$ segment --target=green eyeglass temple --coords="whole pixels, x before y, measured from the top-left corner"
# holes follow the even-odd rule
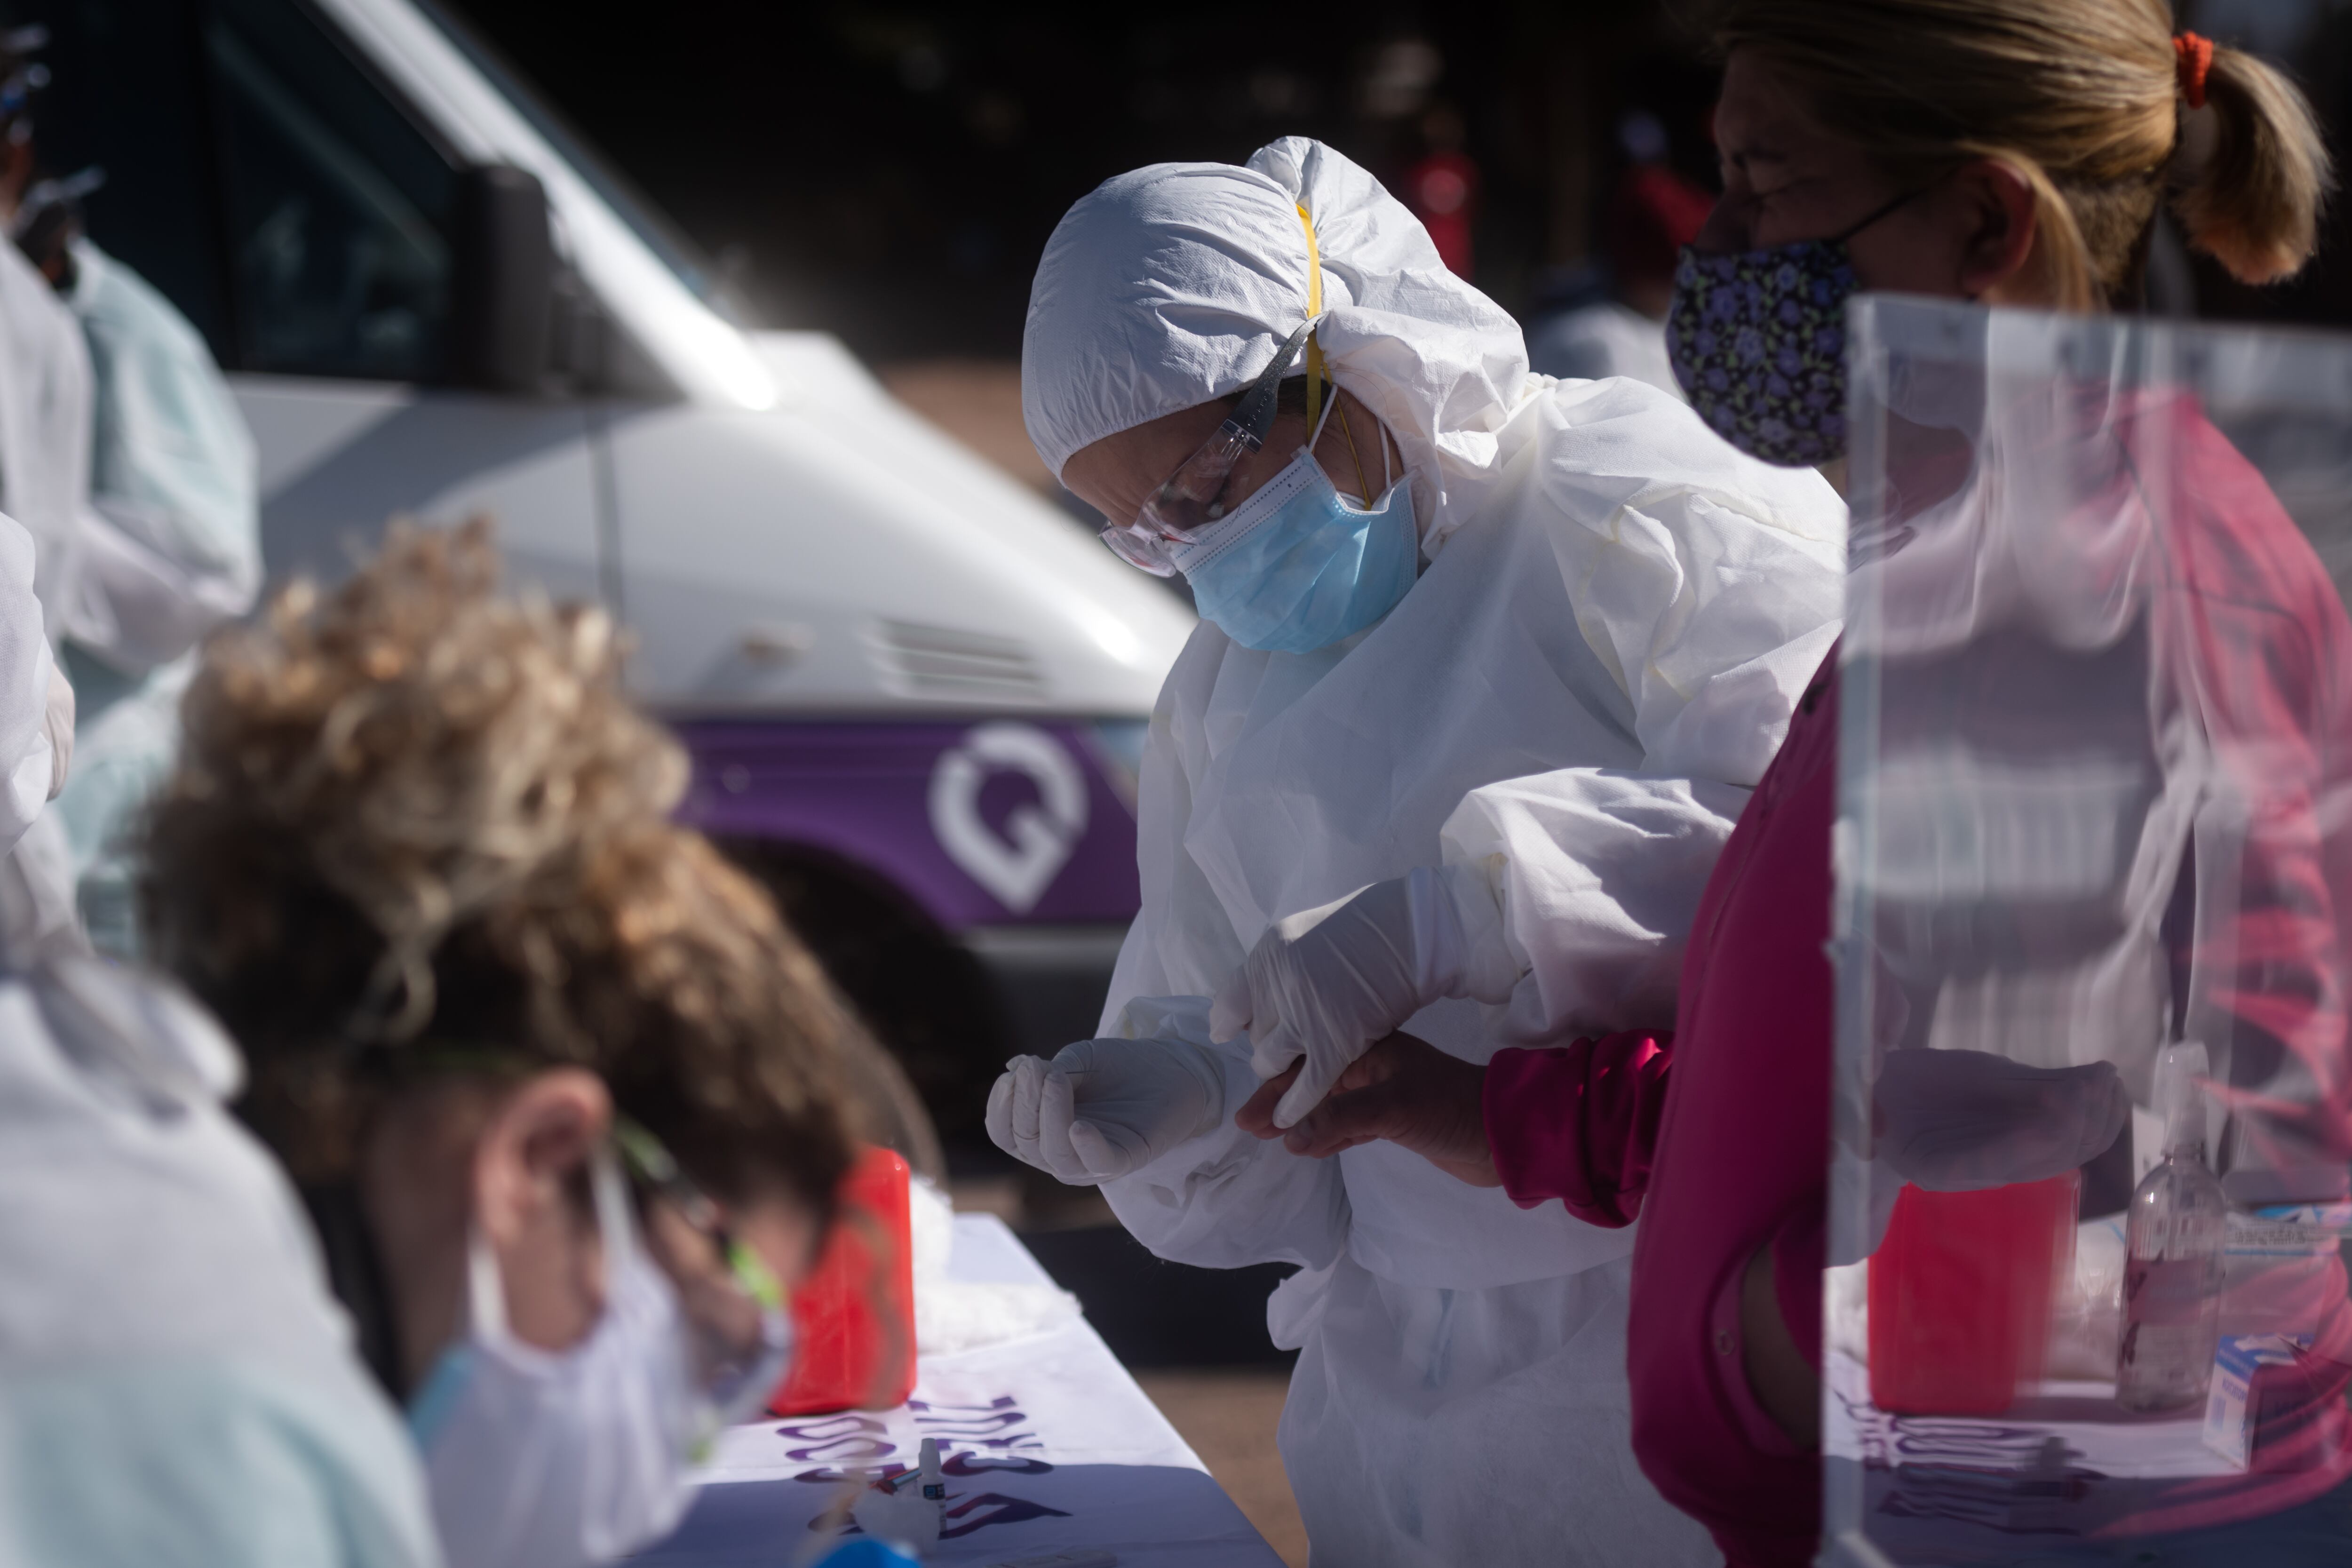
[[[717,1205],[687,1177],[665,1145],[640,1124],[616,1113],[613,1129],[614,1141],[624,1165],[632,1176],[675,1208],[695,1229],[708,1237],[720,1252],[737,1283],[750,1299],[766,1310],[783,1310],[784,1296],[779,1279],[754,1250],[730,1235],[720,1217]]]

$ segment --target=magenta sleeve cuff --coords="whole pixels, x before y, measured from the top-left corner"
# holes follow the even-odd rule
[[[1622,1227],[1637,1217],[1654,1153],[1672,1061],[1671,1035],[1624,1031],[1551,1049],[1503,1049],[1490,1061],[1483,1092],[1483,1118],[1496,1165],[1507,1194],[1523,1208],[1558,1198],[1574,1217],[1597,1226]]]

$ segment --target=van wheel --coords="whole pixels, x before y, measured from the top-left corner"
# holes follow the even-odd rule
[[[866,1098],[878,1129],[893,1130],[886,1141],[934,1182],[946,1179],[942,1146],[986,1145],[984,1117],[987,1093],[1010,1053],[1011,1031],[991,977],[976,957],[885,883],[855,865],[815,852],[763,840],[719,840],[719,847],[768,889],[783,915],[887,1053],[866,1070]]]

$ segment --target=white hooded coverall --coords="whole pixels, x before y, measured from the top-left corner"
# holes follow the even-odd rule
[[[94,394],[89,493],[79,528],[81,587],[65,633],[79,707],[73,773],[57,805],[92,940],[121,954],[135,950],[131,889],[132,868],[121,838],[135,814],[169,773],[178,746],[178,703],[194,671],[195,647],[206,634],[251,607],[262,580],[256,451],[252,438],[200,333],[166,299],[124,265],[83,238],[73,243],[74,283],[65,297],[87,345]]]
[[[1706,1534],[1654,1494],[1631,1457],[1623,1337],[1633,1231],[1601,1229],[1460,1183],[1385,1142],[1309,1162],[1235,1131],[1230,1117],[1256,1085],[1245,1039],[1208,1047],[1207,1002],[1272,921],[1448,858],[1487,860],[1517,946],[1536,966],[1507,1005],[1440,1002],[1405,1026],[1463,1058],[1599,1028],[1671,1024],[1676,958],[1707,869],[1836,629],[1844,510],[1817,475],[1760,466],[1717,440],[1676,401],[1630,380],[1562,384],[1529,374],[1517,323],[1444,267],[1422,226],[1364,172],[1321,144],[1293,137],[1265,147],[1246,165],[1162,164],[1113,179],[1072,208],[1049,243],[1034,288],[1023,364],[1027,426],[1052,470],[1093,440],[1245,387],[1307,314],[1307,213],[1324,270],[1318,337],[1336,380],[1383,419],[1407,460],[1426,564],[1400,605],[1365,633],[1306,656],[1250,651],[1202,623],[1171,670],[1154,713],[1139,783],[1141,910],[1119,956],[1101,1033],[1181,1039],[1210,1048],[1224,1079],[1215,1126],[1103,1189],[1124,1225],[1160,1257],[1216,1268],[1281,1259],[1303,1266],[1269,1303],[1276,1342],[1302,1351],[1280,1429],[1283,1456],[1319,1563],[1699,1563],[1715,1560]]]
[[[122,826],[168,769],[177,741],[177,701],[202,636],[251,605],[261,573],[253,444],[198,333],[161,295],[86,240],[76,242],[74,291],[66,299],[11,245],[0,244],[0,500],[32,536],[38,563],[35,583],[50,639],[72,668],[81,726],[73,774],[56,811],[44,815],[0,870],[0,919],[16,942],[81,944],[74,882],[87,876],[109,890],[100,941],[120,950],[129,941],[128,871],[116,845]]]

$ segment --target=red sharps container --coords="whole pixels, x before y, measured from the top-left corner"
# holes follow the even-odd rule
[[[790,1307],[796,1340],[792,1366],[768,1404],[775,1415],[796,1415],[852,1408],[886,1409],[903,1403],[913,1391],[917,1376],[909,1208],[909,1167],[899,1155],[885,1148],[866,1148],[839,1189],[837,1219],[817,1263],[793,1295]]]
[[[1906,1184],[1899,1192],[1885,1237],[1868,1264],[1868,1345],[1872,1403],[1883,1411],[1910,1415],[1987,1415],[2003,1412],[2045,1372],[2054,1303],[2072,1269],[2081,1174],[2072,1172],[2047,1180],[1966,1193],[1929,1192]]]

